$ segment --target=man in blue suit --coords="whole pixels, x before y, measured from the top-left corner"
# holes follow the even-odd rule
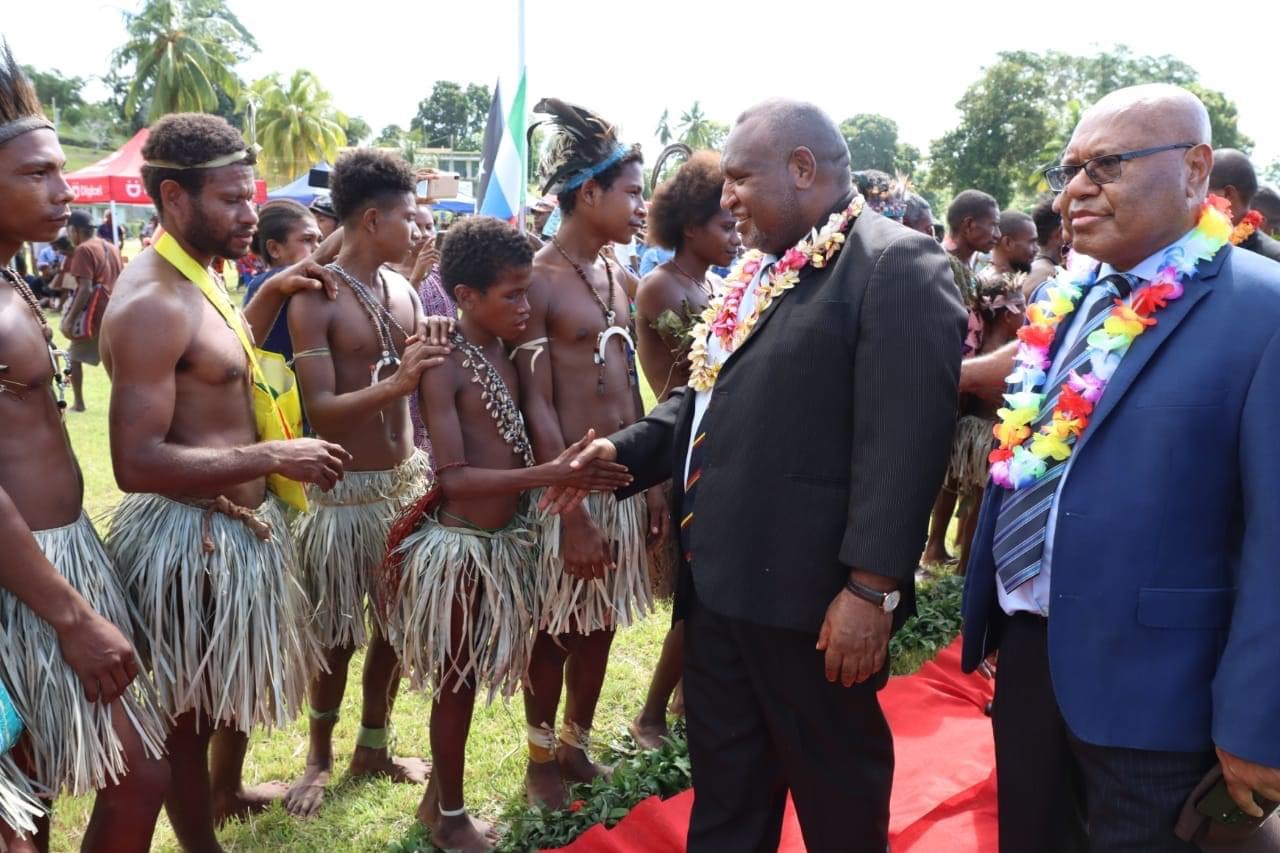
[[[1226,244],[1182,279],[1186,292],[1163,308],[1123,356],[1067,460],[1049,463],[1041,479],[1015,491],[992,484],[984,500],[965,587],[965,668],[971,671],[999,649],[994,715],[1002,852],[1014,853],[1060,850],[1193,851],[1172,832],[1182,804],[1205,773],[1220,762],[1231,795],[1245,812],[1260,813],[1252,794],[1280,801],[1280,537],[1280,264]],[[1059,167],[1048,174],[1078,251],[1100,263],[1094,282],[1057,330],[1042,389],[1052,396],[1088,347],[1081,342],[1117,299],[1129,304],[1170,255],[1183,251],[1199,217],[1214,162],[1205,107],[1185,89],[1161,85],[1123,89],[1102,99],[1082,117]],[[1048,420],[1043,408],[1032,429]]]

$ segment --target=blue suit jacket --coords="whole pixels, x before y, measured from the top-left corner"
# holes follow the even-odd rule
[[[1158,324],[1139,337],[1123,360],[1074,453],[1073,465],[1059,498],[1050,580],[1049,659],[1053,686],[1066,723],[1077,737],[1092,744],[1153,750],[1194,751],[1219,747],[1249,760],[1280,768],[1280,435],[1280,264],[1227,246],[1199,267],[1199,278],[1187,285],[1184,296],[1157,314]],[[972,671],[1000,642],[1006,618],[997,601],[992,539],[1004,489],[990,487],[985,494],[964,590],[964,667]]]

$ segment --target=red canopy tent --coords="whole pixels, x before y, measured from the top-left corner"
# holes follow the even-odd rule
[[[149,205],[153,203],[144,188],[140,173],[143,163],[142,150],[149,136],[149,129],[144,127],[119,149],[96,163],[68,174],[66,178],[76,195],[75,205],[109,205],[112,209],[112,221],[115,221],[115,204]],[[255,180],[255,201],[262,204],[268,200],[265,180]]]

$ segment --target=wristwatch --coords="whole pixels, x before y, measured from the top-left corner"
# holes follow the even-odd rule
[[[901,593],[897,590],[886,592],[876,590],[848,578],[845,583],[845,589],[857,597],[874,604],[886,613],[893,613],[901,602]]]

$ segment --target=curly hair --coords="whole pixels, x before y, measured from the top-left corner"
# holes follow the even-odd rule
[[[279,199],[267,203],[260,208],[258,225],[253,240],[253,251],[269,266],[275,265],[276,261],[270,255],[268,249],[268,241],[285,242],[294,228],[298,225],[314,218],[311,212],[299,203],[289,199]]]
[[[643,156],[639,145],[633,145],[631,149],[616,163],[597,175],[593,179],[603,190],[608,191],[626,166],[635,163],[643,163]],[[558,204],[563,217],[571,214],[576,206],[578,195],[585,184],[572,190],[563,191],[557,195]]]
[[[247,145],[239,131],[219,116],[199,113],[175,113],[163,117],[151,128],[149,137],[142,150],[143,160],[160,160],[187,166],[192,166],[247,149]],[[189,194],[199,194],[212,171],[208,169],[173,169],[143,165],[141,172],[143,183],[158,212],[163,213],[160,186],[165,180],[174,180]],[[256,161],[256,154],[250,150],[248,155],[236,165],[252,166]]]
[[[720,166],[720,154],[713,151],[697,151],[677,171],[672,178],[660,185],[654,193],[648,208],[648,233],[657,246],[679,252],[683,247],[685,228],[692,226],[701,226],[713,218],[719,211],[724,179]]]
[[[457,285],[464,285],[482,293],[495,283],[504,272],[512,268],[532,265],[533,250],[527,238],[508,223],[490,216],[470,216],[455,222],[445,233],[441,249],[440,271],[443,284],[450,293]]]
[[[341,222],[371,206],[380,205],[389,197],[413,193],[416,185],[414,173],[402,157],[395,153],[374,149],[357,149],[343,154],[338,159],[330,176],[330,199],[335,213]]]

